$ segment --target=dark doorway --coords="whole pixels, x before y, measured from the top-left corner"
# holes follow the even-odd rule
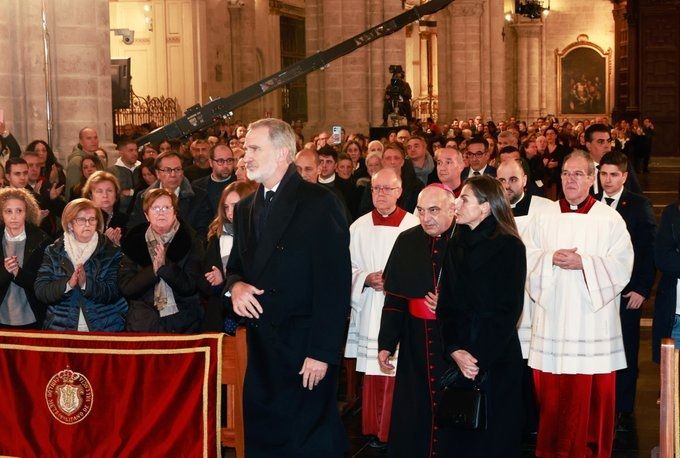
[[[282,68],[286,68],[306,57],[305,32],[305,23],[304,19],[281,15],[280,21],[281,63]],[[299,120],[305,122],[307,121],[307,90],[306,77],[302,77],[283,87],[281,91],[282,103],[282,118],[287,122],[291,123]]]

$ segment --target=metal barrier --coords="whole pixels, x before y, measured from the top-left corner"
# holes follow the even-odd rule
[[[145,98],[135,94],[131,87],[130,94],[130,108],[114,109],[115,134],[121,135],[123,126],[127,124],[138,126],[145,123],[155,123],[156,126],[162,126],[171,122],[179,118],[182,114],[177,98],[155,97],[147,96]]]

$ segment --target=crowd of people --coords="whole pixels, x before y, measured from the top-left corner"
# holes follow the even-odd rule
[[[677,203],[664,210],[658,234],[650,203],[643,195],[635,173],[647,173],[654,129],[651,119],[610,122],[605,118],[572,122],[541,118],[529,123],[512,118],[497,124],[477,118],[438,125],[432,120],[392,130],[386,137],[370,141],[361,132],[334,138],[324,131],[306,142],[300,125],[267,118],[248,125],[223,123],[185,139],[138,147],[139,129],[128,125],[117,138],[115,162],[101,147],[96,129],[84,127],[72,152],[61,164],[47,142],[37,139],[22,149],[5,124],[1,123],[3,172],[0,200],[2,246],[0,328],[181,333],[225,330],[225,322],[248,326],[249,356],[243,398],[248,456],[343,456],[348,445],[336,404],[341,357],[356,359],[356,371],[363,374],[362,427],[374,446],[395,457],[443,456],[518,457],[523,434],[537,434],[536,456],[611,456],[614,430],[631,426],[636,389],[640,307],[649,297],[657,266],[664,273],[655,310],[654,348],[658,350],[660,337],[680,336],[679,308],[676,293],[680,260],[675,226],[680,219]],[[468,431],[437,422],[443,375],[453,368],[460,379],[475,380],[486,397],[485,427]]]

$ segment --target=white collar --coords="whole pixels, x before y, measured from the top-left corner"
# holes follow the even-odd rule
[[[11,236],[7,230],[6,228],[5,231],[5,240],[9,242],[18,242],[22,241],[26,239],[26,235],[25,228],[21,233],[16,236]]]
[[[516,206],[518,204],[523,200],[526,194],[524,193],[523,193],[519,200],[514,204],[511,204],[511,208],[513,208],[513,210]]]
[[[468,176],[468,178],[471,177],[475,175],[475,172],[477,172],[481,175],[483,175],[485,170],[486,169],[488,165],[485,165],[483,168],[477,171],[473,170],[473,169],[471,166]]]
[[[607,194],[603,189],[603,202],[605,198],[613,198],[615,203],[619,201],[624,189],[623,186],[617,193],[611,196],[607,195]]]
[[[336,175],[334,172],[333,175],[328,178],[325,179],[320,176],[318,178],[318,182],[322,184],[329,184],[334,182],[336,177]]]
[[[265,196],[267,192],[271,191],[275,192],[277,191],[279,187],[281,182],[279,180],[279,182],[270,189],[271,188],[264,187],[264,190]]]
[[[135,171],[135,170],[141,163],[140,161],[136,161],[134,165],[131,167],[127,166],[122,160],[123,159],[119,157],[114,165],[126,168],[131,171]]]

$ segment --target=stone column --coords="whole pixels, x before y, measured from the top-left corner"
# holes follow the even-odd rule
[[[527,120],[540,116],[540,93],[541,89],[540,74],[541,63],[543,57],[541,51],[541,32],[543,25],[540,21],[521,20],[512,26],[517,34],[518,64],[517,68],[518,76],[517,99],[518,103],[517,112],[519,119]]]
[[[626,114],[628,119],[640,117],[639,88],[640,87],[638,78],[639,72],[639,43],[638,38],[639,30],[639,5],[637,1],[631,1],[627,3],[627,11],[625,15],[628,31],[628,57],[627,61],[628,65],[628,105],[626,108]]]
[[[541,63],[543,59],[543,55],[541,51],[541,31],[542,25],[538,25],[532,35],[528,39],[528,54],[529,58],[528,67],[528,71],[529,77],[527,82],[529,95],[528,100],[528,112],[526,118],[527,120],[537,118],[540,114],[540,98],[541,86],[540,73]]]
[[[492,63],[482,62],[483,14],[487,5],[487,0],[457,0],[445,10],[434,15],[438,25],[438,38],[442,44],[438,46],[439,116],[440,122],[449,122],[455,118],[461,119],[476,116],[484,111],[482,94],[484,79],[482,68]]]
[[[47,1],[47,21],[50,38],[50,54],[53,119],[53,148],[60,159],[64,160],[78,141],[78,131],[87,126],[96,128],[103,146],[111,145],[113,126],[112,118],[109,31],[109,8],[107,0],[65,0],[58,3]],[[0,11],[0,33],[6,44],[14,42],[15,46],[6,46],[5,64],[0,77],[0,102],[11,127],[23,148],[33,139],[47,139],[44,50],[41,28],[41,0],[25,0],[21,2],[7,2]]]
[[[316,71],[307,76],[308,88],[308,107],[309,119],[305,129],[307,135],[327,130],[333,125],[342,125],[348,132],[368,132],[370,125],[381,125],[384,90],[389,81],[388,67],[392,64],[404,66],[404,31],[398,31],[392,35],[378,40],[330,63],[329,67],[321,72]],[[376,0],[311,0],[305,2],[306,14],[306,35],[308,54],[329,48],[367,29],[401,13],[401,5],[397,2],[384,2]]]

